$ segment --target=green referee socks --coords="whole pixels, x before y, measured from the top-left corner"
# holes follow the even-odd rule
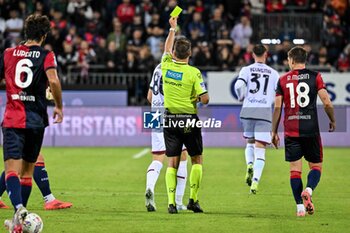
[[[177,169],[170,167],[168,167],[166,171],[166,183],[168,198],[168,203],[169,205],[172,204],[175,206],[175,199],[176,187],[177,179],[176,175],[177,173]]]
[[[192,167],[190,175],[190,199],[192,199],[196,202],[198,199],[198,190],[201,183],[202,177],[202,165],[200,164],[193,164]]]

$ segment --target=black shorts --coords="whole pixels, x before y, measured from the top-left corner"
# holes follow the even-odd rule
[[[35,163],[40,152],[43,140],[45,128],[31,129],[6,128],[2,128],[3,136],[3,151],[4,161],[11,159],[22,159],[26,161],[26,162]]]
[[[291,162],[296,161],[300,159],[304,156],[305,159],[309,162],[315,163],[319,163],[323,161],[323,151],[321,139],[320,135],[312,137],[285,137],[285,160]]]
[[[190,128],[183,127],[164,127],[163,130],[164,134],[164,138],[166,150],[166,156],[171,157],[180,156],[184,145],[186,148],[189,155],[192,156],[202,155],[203,149],[203,145],[201,132],[201,128],[195,127],[188,127]],[[171,121],[175,122],[182,121],[186,121],[188,118],[175,117],[177,118],[171,118]],[[191,119],[195,119],[195,122],[199,120],[197,115],[191,115]],[[165,121],[167,126],[168,126],[169,121],[167,118]]]

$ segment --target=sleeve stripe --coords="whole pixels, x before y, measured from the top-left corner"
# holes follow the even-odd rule
[[[238,78],[238,80],[242,80],[247,86],[247,81],[242,78]]]
[[[197,96],[201,96],[209,92],[206,91],[202,93]]]
[[[55,66],[50,66],[46,68],[45,71],[45,72],[50,69],[57,69],[57,67]]]

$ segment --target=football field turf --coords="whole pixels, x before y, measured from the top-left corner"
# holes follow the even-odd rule
[[[156,189],[156,196],[157,212],[147,213],[144,204],[145,178],[146,170],[151,160],[149,153],[138,159],[131,158],[144,148],[43,148],[53,193],[59,199],[73,202],[74,206],[70,209],[55,211],[43,211],[43,201],[36,185],[33,185],[33,191],[27,207],[30,211],[38,213],[44,221],[44,232],[50,233],[113,232],[187,232],[195,233],[204,232],[292,232],[350,232],[350,184],[349,180],[350,148],[325,148],[324,165],[321,181],[314,194],[315,214],[304,218],[296,218],[295,213],[295,205],[289,184],[289,168],[288,163],[284,162],[284,149],[276,150],[268,149],[265,168],[257,195],[249,195],[249,187],[244,183],[245,167],[243,149],[221,148],[205,149],[203,181],[199,196],[200,203],[205,212],[204,214],[195,214],[189,211],[173,215],[167,214],[167,200],[164,177],[165,171],[163,167]],[[0,221],[12,217],[12,210],[0,210]],[[184,200],[186,204],[190,194],[187,187]],[[307,173],[307,166],[304,162],[304,186]],[[10,206],[10,201],[5,193],[3,200]],[[6,232],[3,228],[0,232]]]

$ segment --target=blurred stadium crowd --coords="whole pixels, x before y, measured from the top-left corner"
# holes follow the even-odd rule
[[[27,15],[32,13],[49,15],[52,26],[52,34],[47,38],[45,47],[54,50],[63,75],[69,65],[75,65],[81,69],[83,75],[87,75],[90,65],[102,65],[107,72],[151,72],[160,59],[162,54],[165,37],[167,33],[169,14],[176,5],[180,5],[184,10],[180,20],[181,29],[179,33],[187,36],[193,42],[193,47],[191,63],[196,66],[203,67],[207,70],[231,70],[252,62],[251,48],[253,43],[258,42],[251,39],[254,32],[250,22],[253,14],[273,14],[283,12],[303,13],[316,12],[323,14],[323,31],[320,31],[321,37],[319,44],[304,44],[309,52],[309,64],[335,68],[339,71],[350,71],[350,17],[349,2],[345,0],[236,0],[160,0],[93,0],[89,1],[79,0],[0,0],[0,52],[6,48],[18,44],[23,38],[22,30],[23,22]],[[286,65],[287,52],[293,44],[288,38],[283,38],[280,45],[270,46],[269,64]]]

